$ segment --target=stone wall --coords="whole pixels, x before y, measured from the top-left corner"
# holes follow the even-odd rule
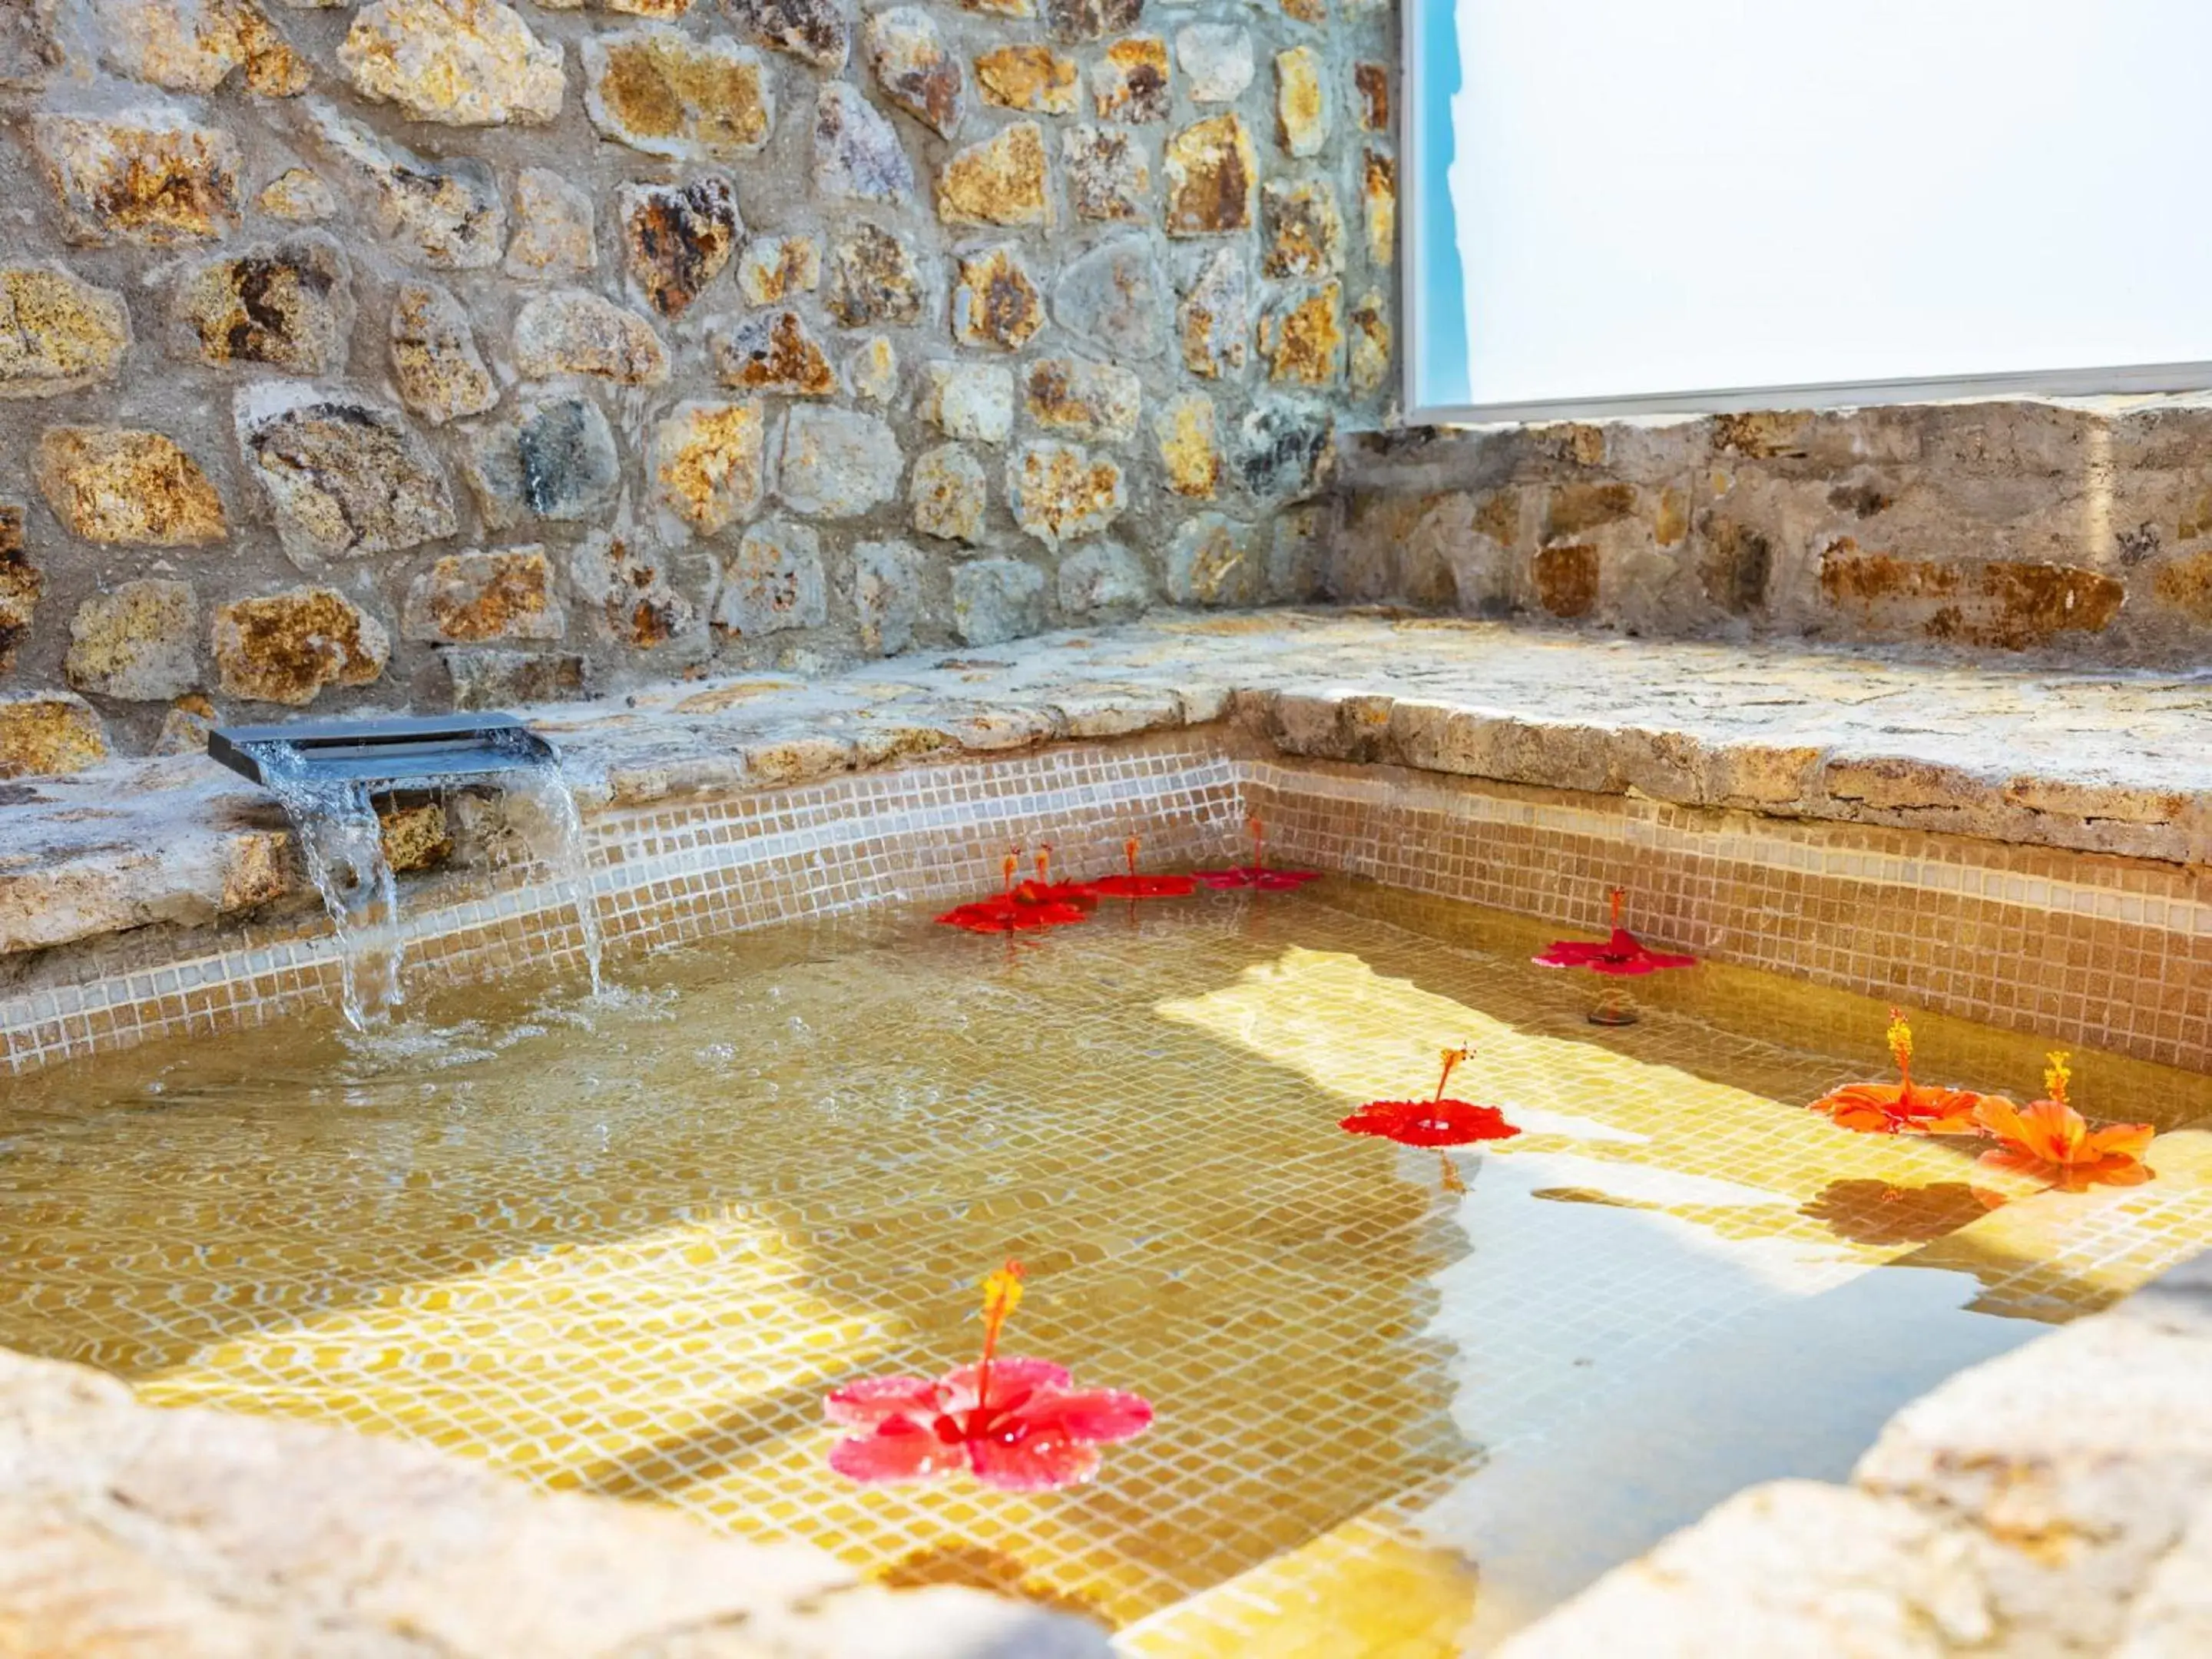
[[[861,9],[850,0],[373,1],[0,0],[0,105],[6,112],[0,338],[0,775],[70,771],[112,752],[196,744],[206,718],[531,702],[702,670],[771,667],[801,675],[912,644],[976,646],[1158,603],[1257,603],[1316,591],[1336,430],[1378,423],[1390,374],[1395,23],[1382,0],[976,0]]]
[[[2212,655],[2212,408],[2197,399],[2104,406],[2010,403],[1927,405],[1829,413],[1757,413],[1651,424],[1565,425],[1455,434],[1414,431],[1347,444],[1344,472],[1346,526],[1329,576],[1334,595],[1656,635],[1893,642],[2008,658],[2021,652],[2098,664],[2199,665]]]

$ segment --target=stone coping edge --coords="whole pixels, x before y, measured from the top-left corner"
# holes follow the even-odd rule
[[[1376,764],[1584,793],[1639,796],[1663,803],[1799,819],[1914,830],[2069,851],[2112,854],[2186,866],[2212,863],[2212,794],[2108,781],[2058,780],[1832,746],[1714,743],[1682,731],[1547,720],[1532,714],[1474,708],[1455,701],[1291,689],[1236,692],[1231,702],[1233,720],[1281,753],[1307,758]]]
[[[789,787],[844,773],[1200,728],[1230,749],[1419,770],[1492,781],[1819,822],[1907,829],[2190,866],[2212,863],[2212,792],[2108,779],[2060,779],[1880,751],[1879,738],[1794,746],[1705,738],[1685,731],[1546,718],[1536,709],[1487,708],[1467,697],[1410,697],[1324,684],[1261,664],[1245,682],[1194,683],[1181,664],[1152,671],[1174,684],[1098,678],[1099,665],[1058,664],[1048,635],[1027,665],[1053,667],[1034,685],[979,689],[962,659],[901,669],[902,682],[798,683],[756,678],[636,694],[619,703],[540,708],[532,722],[559,747],[588,821],[665,801]],[[270,797],[198,756],[114,763],[70,776],[0,784],[0,959],[156,923],[225,924],[307,892],[282,817]]]

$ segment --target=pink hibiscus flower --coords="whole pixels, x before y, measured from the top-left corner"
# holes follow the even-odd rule
[[[1320,872],[1282,869],[1266,866],[1264,858],[1264,826],[1257,816],[1248,817],[1247,829],[1254,844],[1253,862],[1248,866],[1196,872],[1196,880],[1215,890],[1249,889],[1267,891],[1292,890],[1320,878]]]
[[[923,1480],[965,1470],[985,1486],[1015,1492],[1049,1490],[1090,1481],[1102,1465],[1099,1446],[1134,1437],[1151,1425],[1153,1408],[1143,1397],[1115,1389],[1074,1389],[1067,1369],[1042,1359],[995,1357],[1000,1332],[1021,1297],[1021,1268],[1012,1261],[983,1281],[985,1334],[981,1358],[936,1379],[895,1376],[865,1379],[833,1391],[825,1398],[825,1414],[832,1424],[866,1431],[833,1446],[828,1461],[836,1471],[864,1485]]]

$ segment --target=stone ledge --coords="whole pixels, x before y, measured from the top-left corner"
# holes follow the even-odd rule
[[[280,1419],[139,1405],[125,1385],[94,1370],[0,1352],[0,1626],[10,1651],[223,1659],[241,1656],[410,1656],[738,1659],[1110,1659],[1105,1632],[1085,1622],[957,1587],[887,1591],[814,1549],[722,1539],[672,1514],[600,1498],[534,1493],[520,1484],[422,1446]]]
[[[1498,1659],[1569,1659],[1611,1651],[1666,1659],[1765,1659],[1776,1654],[1850,1655],[1856,1659],[2008,1659],[2058,1653],[2127,1659],[2177,1659],[2212,1650],[2212,1256],[2197,1258],[2114,1308],[1960,1374],[1897,1414],[1844,1487],[1795,1480],[1748,1489],[1502,1645]]]
[[[1235,720],[1241,730],[1284,753],[1799,818],[1906,828],[2189,865],[2212,863],[2212,684],[2187,677],[2011,672],[1840,653],[1564,637],[1487,624],[1336,611],[1166,616],[1098,633],[1045,635],[974,657],[891,659],[812,684],[759,676],[657,687],[617,700],[540,709],[537,724],[560,746],[589,814],[678,796],[790,786],[840,772]],[[272,802],[201,757],[106,763],[78,774],[0,783],[0,956],[157,922],[206,925],[300,894],[301,883]]]

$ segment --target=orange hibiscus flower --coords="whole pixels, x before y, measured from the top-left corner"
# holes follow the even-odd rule
[[[2030,1177],[2059,1190],[2081,1193],[2094,1185],[2131,1186],[2151,1180],[2153,1173],[2141,1160],[2154,1133],[2154,1125],[2119,1124],[2093,1129],[2066,1098],[2070,1075],[2066,1051],[2053,1051],[2045,1074],[2046,1097],[2021,1108],[2001,1097],[1985,1100],[1976,1115],[1980,1127],[2001,1144],[1978,1160],[1982,1168]]]
[[[1911,1031],[1900,1010],[1892,1007],[1887,1040],[1901,1076],[1897,1085],[1853,1082],[1811,1103],[1811,1109],[1824,1113],[1842,1127],[1861,1133],[1943,1134],[1978,1133],[1978,1109],[1986,1103],[2011,1103],[1967,1091],[1915,1085],[1910,1068],[1913,1048]]]

